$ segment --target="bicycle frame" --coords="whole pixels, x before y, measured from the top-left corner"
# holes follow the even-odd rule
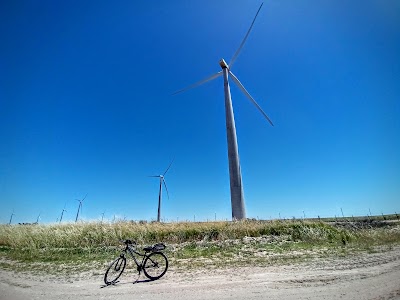
[[[126,246],[124,250],[122,251],[125,253],[129,253],[132,258],[137,266],[137,267],[138,272],[142,272],[140,271],[142,270],[144,261],[147,256],[146,254],[142,254],[135,250],[136,249],[131,248],[129,244],[126,244]],[[141,262],[140,264],[136,258],[135,254],[143,257]],[[124,256],[124,254],[119,255],[122,256]]]

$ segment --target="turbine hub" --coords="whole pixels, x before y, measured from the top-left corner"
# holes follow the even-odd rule
[[[229,67],[225,60],[223,59],[222,58],[219,62],[220,65],[222,69],[228,68],[229,70]]]

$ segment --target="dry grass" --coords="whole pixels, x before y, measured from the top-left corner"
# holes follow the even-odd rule
[[[4,225],[0,226],[0,246],[23,249],[68,248],[90,248],[107,247],[115,245],[119,240],[129,238],[136,241],[140,244],[148,244],[160,241],[168,243],[177,243],[210,240],[240,239],[246,237],[257,237],[267,235],[279,236],[284,235],[291,235],[294,240],[306,240],[310,241],[324,239],[331,241],[343,238],[349,239],[349,234],[347,230],[338,228],[321,222],[303,222],[299,221],[291,222],[274,221],[270,222],[262,221],[243,221],[241,222],[218,222],[196,223],[146,223],[122,222],[110,224],[106,223],[86,223],[53,225],[11,226]]]
[[[219,266],[229,264],[242,265],[251,263],[259,265],[283,262],[291,262],[318,256],[344,254],[361,250],[372,251],[376,246],[400,244],[400,227],[395,223],[346,223],[332,224],[321,222],[295,221],[252,221],[237,222],[177,223],[147,223],[121,222],[112,224],[104,223],[89,223],[23,226],[19,225],[0,225],[0,266],[16,269],[18,265],[37,269],[38,263],[43,270],[77,268],[101,268],[119,252],[119,240],[128,238],[137,241],[139,245],[146,245],[158,242],[165,242],[168,246],[166,251],[172,265],[183,268],[208,265]],[[19,261],[13,265],[12,261]]]

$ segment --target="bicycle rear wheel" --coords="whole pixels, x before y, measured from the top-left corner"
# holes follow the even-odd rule
[[[104,279],[105,284],[108,285],[116,283],[116,282],[123,272],[125,268],[126,264],[126,259],[124,256],[120,256],[111,263],[105,274]]]
[[[149,255],[146,258],[143,265],[143,269],[144,273],[149,279],[154,280],[161,278],[166,272],[168,268],[168,261],[166,256],[161,252],[154,252]]]

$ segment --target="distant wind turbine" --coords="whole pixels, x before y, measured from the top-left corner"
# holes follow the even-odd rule
[[[14,213],[14,209],[10,217],[9,224],[10,225],[11,225],[12,219],[15,214]]]
[[[78,199],[74,199],[80,202],[79,203],[79,204],[77,213],[75,222],[76,222],[78,221],[79,213],[82,209],[82,204],[86,197],[87,197],[87,193],[84,198],[82,200]]]
[[[41,214],[41,212],[40,212],[37,218],[36,223],[37,224],[38,224]]]
[[[169,195],[168,190],[165,179],[165,176],[168,171],[170,168],[173,162],[173,159],[170,164],[166,170],[162,175],[158,175],[148,176],[151,177],[156,177],[160,179],[159,189],[158,208],[157,218],[157,222],[160,222],[161,207],[162,193],[162,185],[164,184],[167,194],[169,200]]]
[[[247,91],[236,76],[232,73],[231,69],[237,58],[247,39],[254,24],[258,14],[263,4],[261,4],[245,36],[236,52],[234,54],[229,64],[229,66],[223,58],[218,62],[222,70],[200,81],[174,93],[175,94],[194,88],[218,77],[223,75],[224,81],[225,109],[228,152],[230,183],[231,200],[232,210],[232,219],[235,220],[246,219],[246,214],[244,196],[243,191],[241,171],[239,157],[236,130],[229,83],[228,79],[230,75],[234,82],[251,102],[261,113],[273,127],[273,123],[259,105]]]
[[[67,212],[65,208],[66,207],[66,203],[65,202],[64,208],[63,208],[59,222],[60,223],[61,223],[63,216],[64,212]]]

